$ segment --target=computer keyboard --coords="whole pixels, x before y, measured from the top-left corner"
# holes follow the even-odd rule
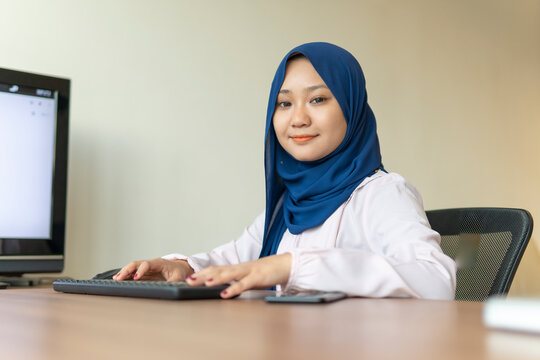
[[[227,288],[228,284],[210,287],[202,286],[190,286],[184,282],[148,281],[126,281],[104,280],[83,280],[59,279],[53,282],[53,289],[59,292],[83,294],[120,296],[178,300],[189,299],[215,299],[220,298],[220,292]]]

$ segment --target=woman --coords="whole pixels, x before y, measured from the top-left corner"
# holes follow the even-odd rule
[[[383,169],[376,129],[375,118],[368,104],[363,73],[356,59],[344,49],[328,43],[308,43],[291,50],[280,63],[272,84],[267,113],[265,148],[266,209],[238,239],[208,252],[189,257],[173,254],[157,259],[131,262],[115,275],[114,280],[164,279],[170,281],[186,281],[191,285],[216,285],[233,282],[220,296],[230,298],[248,289],[276,286],[285,292],[305,290],[342,291],[352,296],[385,297],[411,297],[437,299],[454,299],[456,264],[440,250],[440,236],[430,228],[424,212],[421,197],[414,187],[398,174],[388,173]]]

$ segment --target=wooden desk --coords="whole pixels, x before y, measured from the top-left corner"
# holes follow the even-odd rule
[[[486,330],[481,323],[482,303],[393,299],[350,299],[326,305],[297,305],[267,304],[260,300],[242,300],[168,301],[55,293],[49,286],[29,289],[13,288],[0,291],[0,359],[136,359],[155,360],[167,357],[187,359],[435,359],[540,359],[540,337]]]

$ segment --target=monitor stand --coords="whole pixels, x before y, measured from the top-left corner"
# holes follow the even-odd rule
[[[21,277],[15,276],[0,276],[0,282],[9,284],[9,286],[20,287],[28,287],[38,285],[42,282],[40,278],[30,278],[19,276]]]

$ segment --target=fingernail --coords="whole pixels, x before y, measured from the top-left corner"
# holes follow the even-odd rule
[[[207,280],[207,282],[211,282],[215,280],[212,278],[211,278]]]
[[[226,295],[227,293],[227,291],[225,290],[221,292],[221,294]]]
[[[136,273],[133,277],[134,279],[138,277],[139,275]]]
[[[189,276],[188,279],[191,280],[195,280],[197,279],[193,276]]]

